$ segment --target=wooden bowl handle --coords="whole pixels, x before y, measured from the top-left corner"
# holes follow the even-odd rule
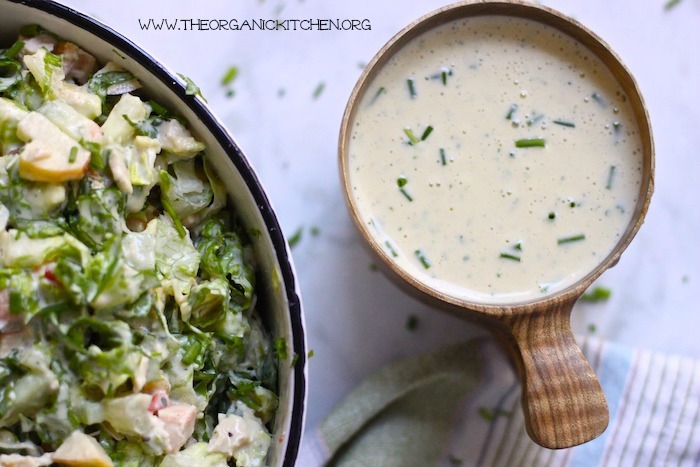
[[[575,341],[570,325],[570,314],[576,299],[559,303],[552,309],[534,309],[528,313],[515,313],[504,319],[510,334],[509,339],[522,384],[522,402],[528,434],[539,445],[552,449],[567,448],[592,440],[603,432],[608,425],[609,415],[605,396],[595,374]]]

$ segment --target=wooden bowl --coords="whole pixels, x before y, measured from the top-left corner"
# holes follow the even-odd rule
[[[570,313],[576,301],[604,271],[616,264],[642,224],[653,191],[654,151],[649,119],[636,82],[617,56],[606,43],[578,22],[546,7],[517,0],[459,2],[437,10],[415,21],[392,38],[376,55],[363,72],[349,99],[342,122],[339,141],[339,159],[342,182],[347,202],[355,224],[373,255],[377,257],[384,272],[402,288],[427,303],[465,318],[478,321],[493,331],[505,345],[512,357],[522,382],[522,403],[529,435],[536,443],[549,448],[564,448],[587,442],[602,433],[608,425],[609,415],[605,397],[595,375],[576,343],[570,325]],[[350,179],[349,149],[353,124],[359,104],[377,73],[403,46],[425,32],[452,21],[482,15],[524,18],[554,28],[572,38],[599,58],[627,95],[641,141],[642,173],[637,200],[631,220],[610,253],[582,278],[562,290],[525,302],[487,303],[446,293],[419,279],[399,266],[369,229],[359,210]]]

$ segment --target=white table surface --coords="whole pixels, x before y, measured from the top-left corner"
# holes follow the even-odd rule
[[[66,4],[98,18],[132,40],[172,70],[187,75],[198,84],[215,113],[223,120],[256,169],[288,237],[302,228],[302,237],[293,252],[305,309],[308,347],[313,350],[308,390],[307,430],[317,424],[355,385],[385,363],[484,333],[483,329],[422,305],[404,294],[373,269],[352,224],[345,205],[337,170],[337,141],[342,112],[362,67],[389,38],[416,18],[449,2],[438,0],[407,1],[391,0],[239,0],[235,1],[129,0],[98,2],[87,0],[60,0]],[[700,286],[700,0],[683,0],[669,11],[664,8],[665,0],[550,0],[541,2],[579,20],[609,43],[636,77],[649,109],[656,146],[656,190],[644,225],[616,268],[605,273],[597,282],[613,290],[611,298],[604,304],[578,304],[571,319],[576,333],[586,333],[594,323],[597,337],[656,350],[700,357],[700,313],[696,299]],[[139,24],[152,19],[238,19],[368,19],[372,30],[348,31],[164,31],[142,30]],[[230,65],[241,70],[232,87],[236,94],[231,98],[219,82]],[[418,317],[417,329],[410,331],[405,324],[410,315]],[[313,93],[321,82],[324,90],[315,98]]]

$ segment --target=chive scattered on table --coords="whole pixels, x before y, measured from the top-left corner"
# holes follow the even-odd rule
[[[531,126],[538,122],[544,118],[544,114],[534,114],[533,116],[528,119],[526,123],[527,123],[528,126]]]
[[[510,120],[513,118],[514,114],[518,109],[518,105],[516,104],[512,104],[509,109],[507,113],[505,118],[508,120]]]
[[[416,137],[411,128],[404,128],[404,132],[409,139],[409,144],[416,144],[420,142],[420,138]]]
[[[594,303],[608,300],[611,295],[611,290],[608,288],[597,286],[592,289],[593,290],[588,291],[581,296],[580,300],[586,302]]]
[[[446,153],[444,149],[445,148],[440,148],[439,151],[440,157],[440,161],[443,166],[447,165]]]

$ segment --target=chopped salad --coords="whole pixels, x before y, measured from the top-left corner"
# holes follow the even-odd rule
[[[206,146],[193,135],[182,120],[160,104],[146,99],[137,78],[114,62],[100,65],[90,53],[36,26],[26,26],[16,42],[0,52],[0,465],[139,466],[264,466],[271,440],[269,426],[276,409],[276,361],[270,340],[256,312],[255,265],[249,233],[234,221],[225,188],[206,159]]]

